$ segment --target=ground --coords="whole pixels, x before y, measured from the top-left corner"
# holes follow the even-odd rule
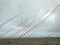
[[[0,39],[0,45],[60,45],[60,38],[59,37],[57,38],[22,38],[18,39],[20,38],[14,39]]]

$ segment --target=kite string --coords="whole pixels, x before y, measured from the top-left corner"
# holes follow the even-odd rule
[[[46,20],[57,8],[60,7],[60,5],[58,5],[52,10],[54,11],[50,11],[52,12],[39,23],[35,26],[29,30],[24,33],[20,36],[19,37],[21,38],[25,35],[30,32],[37,26]]]

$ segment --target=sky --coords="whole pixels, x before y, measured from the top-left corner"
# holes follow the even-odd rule
[[[60,12],[60,7],[58,7],[57,9],[54,8],[58,6],[56,5],[60,5],[60,0],[0,0],[0,38],[20,38],[20,37],[24,38],[28,37],[29,38],[33,38],[34,36],[34,38],[38,37],[36,38],[40,37],[38,38],[43,37],[60,37],[60,14],[59,16]],[[55,9],[55,11],[51,14],[52,15],[47,18],[47,19],[42,22],[42,21],[46,16],[54,10]],[[39,24],[39,22],[41,22],[43,23]],[[31,32],[30,30],[31,28]],[[39,26],[36,26],[37,25]],[[29,33],[26,33],[27,32]]]

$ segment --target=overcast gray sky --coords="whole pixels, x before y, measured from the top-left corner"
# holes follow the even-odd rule
[[[56,5],[60,5],[60,0],[0,0],[0,37],[2,38],[6,37],[4,38],[13,37],[18,37],[24,34],[24,32],[25,32],[29,30],[28,28],[34,27],[36,25],[34,25],[37,19],[38,18],[40,19],[37,21],[42,20],[38,17],[42,16],[43,17],[44,16],[46,11],[48,12],[46,13],[48,13],[53,10],[56,6]],[[46,19],[48,20],[46,20],[42,23],[40,24],[42,25],[40,25],[35,28],[30,32],[23,36],[24,37],[44,37],[49,36],[47,37],[51,36],[52,38],[52,36],[57,37],[55,36],[59,37],[58,36],[60,37],[60,14],[59,16],[60,12],[60,8],[59,6],[49,18]],[[11,19],[13,16],[14,18],[11,20]],[[20,33],[15,33],[18,31]],[[33,26],[31,24],[32,22]],[[39,23],[38,21],[37,23]],[[14,17],[15,16],[17,17]]]

